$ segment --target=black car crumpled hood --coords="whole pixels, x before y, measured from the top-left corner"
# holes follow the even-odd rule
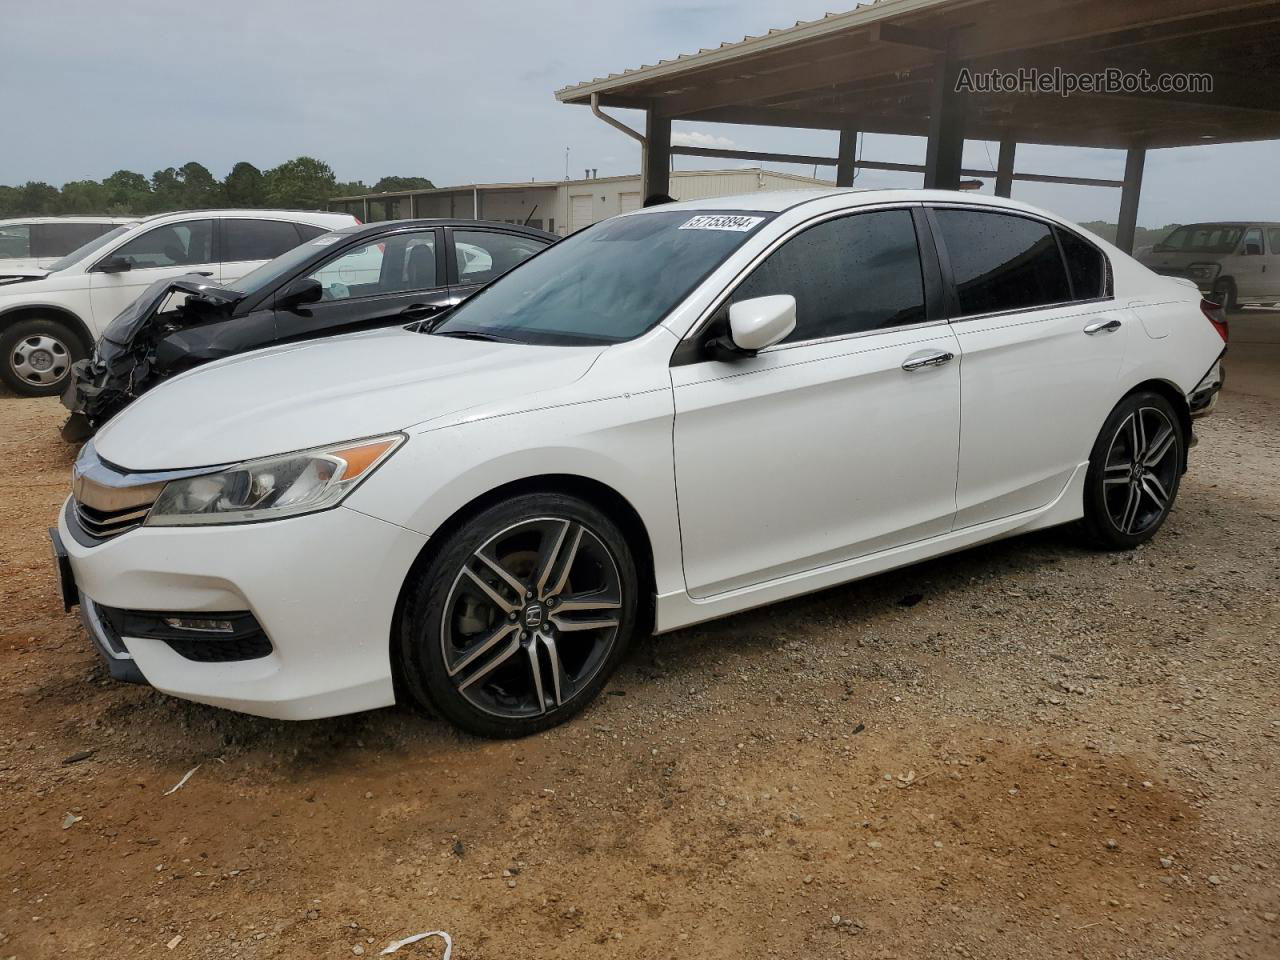
[[[104,344],[111,344],[117,347],[128,347],[137,335],[156,314],[172,293],[184,293],[211,308],[230,308],[244,298],[245,294],[218,284],[199,274],[193,274],[159,280],[152,284],[127,308],[118,315],[107,327],[102,334],[100,347]]]

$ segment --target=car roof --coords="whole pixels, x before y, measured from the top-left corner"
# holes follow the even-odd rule
[[[0,219],[0,226],[19,224],[69,223],[118,224],[135,222],[140,218],[131,216],[95,216],[61,215],[59,216],[41,216],[21,217]]]
[[[419,218],[376,221],[344,227],[333,232],[349,235],[377,234],[393,230],[422,229],[437,227],[475,228],[495,229],[537,238],[560,239],[557,235],[541,229],[498,221],[452,218]]]
[[[235,208],[236,209],[196,209],[164,212],[140,218],[136,222],[149,224],[172,218],[183,219],[195,216],[215,218],[285,219],[294,222],[310,223],[323,226],[351,223],[355,218],[348,214],[327,211],[303,210]]]
[[[1248,221],[1230,220],[1215,220],[1188,223],[1179,225],[1179,228],[1218,227],[1238,227],[1242,228],[1251,227],[1280,227],[1280,222],[1275,222],[1252,220]]]
[[[825,188],[770,191],[661,204],[629,212],[627,217],[671,210],[765,212],[780,213],[810,202],[845,196],[849,208],[888,203],[966,203],[1005,208],[1044,216],[1044,211],[1026,204],[1000,197],[963,191],[904,189]]]

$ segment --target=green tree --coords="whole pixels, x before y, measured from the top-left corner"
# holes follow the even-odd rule
[[[261,170],[252,164],[242,161],[234,165],[223,182],[223,190],[227,203],[234,207],[254,208],[264,206],[266,199],[266,180]]]
[[[0,185],[0,218],[7,218],[20,215],[19,210],[20,191],[16,187]]]
[[[153,200],[151,185],[145,176],[134,171],[118,170],[103,181],[108,207],[102,212],[112,214],[139,214],[147,212],[152,208]]]
[[[20,216],[43,216],[56,215],[62,212],[62,197],[58,189],[44,182],[30,181],[19,189],[18,206]]]
[[[331,167],[320,160],[303,156],[284,163],[266,172],[267,186],[267,200],[270,206],[294,209],[324,209],[329,199],[335,195],[336,178]]]
[[[100,182],[92,180],[66,182],[62,188],[62,212],[69,214],[92,215],[101,215],[107,212],[110,206],[107,188]]]
[[[383,192],[395,192],[411,190],[431,189],[435,186],[431,180],[423,177],[415,177],[386,176],[379,179],[370,192],[378,193]]]
[[[185,209],[201,209],[221,206],[223,193],[219,182],[206,167],[197,162],[188,162],[178,169],[177,174],[181,207]]]

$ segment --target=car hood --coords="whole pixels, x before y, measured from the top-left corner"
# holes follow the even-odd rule
[[[44,279],[49,275],[49,271],[43,269],[18,265],[6,265],[0,262],[0,289],[9,285]]]
[[[147,393],[106,424],[93,441],[100,457],[129,470],[159,470],[223,464],[401,430],[425,421],[562,387],[582,377],[604,348],[529,346],[438,337],[396,328],[283,346],[231,357],[178,376]]]

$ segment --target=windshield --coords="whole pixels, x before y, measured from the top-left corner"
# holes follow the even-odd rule
[[[136,224],[131,223],[121,225],[89,241],[53,263],[47,269],[51,272],[62,270],[84,259],[97,250],[131,230]]]
[[[683,210],[656,212],[607,220],[580,231],[526,261],[457,308],[432,334],[461,336],[472,335],[525,343],[568,344],[617,343],[637,337],[661,321],[688,293],[774,214]]]
[[[1242,226],[1226,224],[1194,224],[1177,228],[1156,245],[1157,250],[1189,253],[1228,254],[1236,249],[1243,231]]]
[[[252,296],[274,285],[282,278],[298,269],[323,251],[344,239],[342,233],[327,233],[293,248],[274,259],[267,262],[233,282],[226,284],[227,288]]]

